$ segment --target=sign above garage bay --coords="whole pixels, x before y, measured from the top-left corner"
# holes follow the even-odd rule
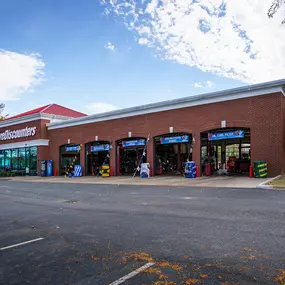
[[[164,137],[162,137],[160,139],[160,143],[163,144],[170,144],[181,143],[185,143],[189,142],[189,135],[182,135],[178,136]]]
[[[1,133],[0,134],[0,141],[7,140],[29,137],[35,136],[37,127],[26,127],[26,128],[15,130],[7,130]]]
[[[141,146],[145,146],[146,142],[146,140],[144,139],[138,139],[136,140],[132,140],[122,141],[122,146],[125,147],[132,147]]]
[[[211,141],[218,140],[231,139],[240,138],[244,138],[244,130],[236,130],[234,131],[218,132],[214,132],[208,133],[208,140]]]
[[[110,151],[110,144],[98,144],[100,145],[91,146],[90,148],[91,152],[97,152],[106,151]]]

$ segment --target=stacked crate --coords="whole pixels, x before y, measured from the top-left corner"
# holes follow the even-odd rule
[[[267,162],[263,160],[259,160],[261,161],[255,161],[254,164],[254,177],[257,178],[266,178],[268,174]]]

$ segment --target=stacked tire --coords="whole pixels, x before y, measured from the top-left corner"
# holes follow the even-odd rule
[[[194,161],[189,161],[191,162],[186,162],[185,167],[185,178],[196,178],[196,165]]]
[[[268,174],[267,162],[263,160],[259,160],[261,161],[255,161],[254,164],[254,177],[257,178],[265,178],[269,175]]]

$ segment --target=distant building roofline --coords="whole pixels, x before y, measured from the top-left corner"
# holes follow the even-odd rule
[[[49,120],[54,119],[61,120],[59,121],[65,120],[87,116],[86,114],[73,110],[57,104],[50,104],[43,106],[14,116],[5,118],[5,119],[0,121],[0,127],[4,127],[6,126],[13,125],[30,121],[40,119],[44,119]]]

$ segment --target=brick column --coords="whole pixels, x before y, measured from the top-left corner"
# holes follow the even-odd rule
[[[83,144],[79,145],[81,146],[80,155],[80,163],[82,167],[82,175],[84,176],[86,175],[85,171],[86,161],[85,149],[85,145]]]
[[[196,164],[199,168],[199,174],[201,177],[201,160],[200,156],[201,148],[200,137],[200,133],[198,132],[194,132],[192,135],[192,160],[195,161]]]
[[[148,142],[147,149],[147,162],[150,163],[150,176],[153,176],[155,173],[155,166],[154,147],[153,139],[151,136]]]
[[[111,175],[117,176],[115,175],[117,175],[116,162],[117,157],[116,156],[116,143],[114,140],[111,145],[110,155],[110,159]]]
[[[50,159],[49,154],[49,150],[47,146],[38,146],[37,149],[37,175],[40,176],[41,174],[41,160],[46,160]]]

